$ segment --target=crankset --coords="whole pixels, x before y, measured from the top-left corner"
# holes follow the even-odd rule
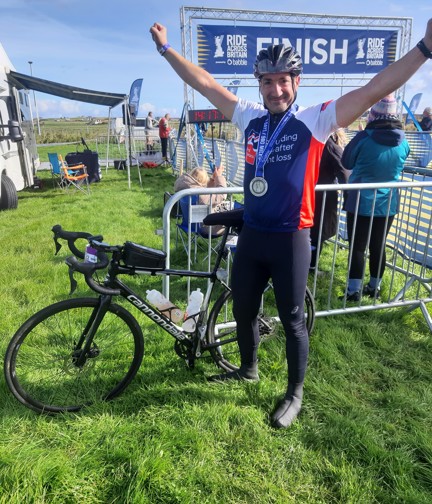
[[[195,358],[193,354],[189,348],[184,344],[179,341],[176,341],[174,345],[174,349],[178,356],[186,362],[187,366],[191,369],[195,368],[194,367],[195,362]]]

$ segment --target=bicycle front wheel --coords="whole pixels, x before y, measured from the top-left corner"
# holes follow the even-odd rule
[[[63,301],[49,306],[36,313],[21,326],[13,337],[6,352],[4,369],[7,384],[14,396],[24,405],[38,412],[51,413],[77,411],[84,406],[100,401],[112,399],[123,391],[135,376],[142,361],[144,350],[143,334],[137,321],[129,312],[119,305],[111,303],[93,338],[91,346],[83,359],[78,360],[82,355],[82,348],[76,347],[85,332],[93,312],[98,305],[98,298],[78,298]]]
[[[210,314],[208,322],[207,337],[207,343],[214,362],[221,368],[226,371],[236,370],[240,365],[240,358],[237,341],[236,323],[232,313],[232,291],[225,290],[216,301]],[[281,325],[277,315],[274,298],[273,289],[269,288],[264,294],[263,303],[258,319],[260,335],[260,345],[272,339],[271,337],[278,334],[277,325]],[[305,299],[304,308],[306,323],[306,327],[310,336],[314,326],[315,316],[315,308],[313,296],[307,287]],[[283,339],[285,334],[280,334]]]

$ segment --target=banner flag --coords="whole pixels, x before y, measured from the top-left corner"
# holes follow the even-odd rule
[[[416,119],[413,113],[408,106],[403,100],[402,103],[407,112],[407,115],[406,124],[408,124],[408,120],[409,118],[411,123],[412,121],[415,125],[418,131],[422,131],[422,129],[420,125]]]
[[[134,107],[135,109],[135,114],[138,115],[140,96],[143,79],[137,79],[132,83],[129,96],[129,105]]]
[[[195,126],[198,139],[200,143],[201,144],[205,159],[206,159],[210,167],[212,172],[214,171],[215,167],[215,165],[212,160],[209,153],[205,143],[205,141],[198,123],[196,123]]]
[[[412,114],[415,114],[422,97],[422,93],[417,93],[419,94],[414,95],[408,107]],[[409,123],[413,122],[410,114],[407,114],[406,124],[411,124]]]
[[[235,95],[237,95],[238,88],[240,84],[241,80],[239,79],[235,79],[230,82],[226,89]]]

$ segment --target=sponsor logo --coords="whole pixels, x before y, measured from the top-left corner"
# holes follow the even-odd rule
[[[224,38],[224,35],[218,35],[214,37],[214,39],[216,48],[215,50],[214,57],[217,58],[224,57],[224,51],[222,47],[222,43]]]
[[[369,66],[383,66],[385,57],[385,38],[375,37],[369,38],[363,38],[357,39],[357,45],[356,64],[364,65]]]
[[[167,330],[171,334],[179,339],[185,339],[185,337],[181,331],[177,329],[140,300],[140,299],[133,295],[130,295],[126,298],[139,309],[160,326]]]
[[[257,152],[259,137],[259,135],[253,131],[252,130],[248,138],[245,159],[247,163],[253,165],[255,162],[255,160]]]
[[[364,47],[366,40],[366,38],[359,38],[361,39],[357,39],[357,53],[355,59],[363,59],[365,56]]]
[[[231,66],[248,66],[247,55],[247,36],[239,34],[226,34],[226,58],[225,57],[225,51],[222,46],[225,36],[225,35],[218,35],[214,36],[215,49],[214,58],[219,60],[214,63],[225,64]]]

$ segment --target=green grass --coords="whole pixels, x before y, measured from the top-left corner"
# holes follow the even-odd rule
[[[429,504],[432,500],[432,390],[431,335],[420,313],[396,310],[318,319],[311,343],[303,413],[289,431],[274,431],[269,425],[268,416],[286,386],[286,369],[283,340],[276,340],[270,350],[261,355],[260,370],[261,381],[256,384],[209,384],[204,377],[217,371],[213,363],[201,360],[190,372],[173,351],[173,338],[145,320],[136,309],[134,315],[142,323],[145,341],[145,357],[137,377],[122,396],[109,403],[95,405],[79,413],[51,417],[39,416],[22,406],[10,395],[3,378],[0,382],[0,401],[2,405],[0,451],[0,503],[180,503],[274,504],[285,503],[396,503]],[[1,259],[0,348],[2,356],[13,333],[33,313],[48,304],[68,297],[69,279],[63,260],[69,253],[64,247],[56,257],[50,228],[59,222],[65,229],[103,233],[106,242],[121,243],[127,239],[160,249],[163,240],[153,232],[162,226],[163,191],[172,189],[173,178],[169,170],[160,169],[142,170],[143,190],[139,185],[133,170],[132,189],[128,189],[126,173],[110,169],[99,184],[93,184],[91,197],[79,194],[68,195],[52,188],[49,172],[42,172],[43,189],[19,192],[19,209],[0,213]],[[172,300],[186,305],[185,289],[176,282]],[[83,280],[79,278],[76,296],[90,294]],[[161,279],[145,277],[157,289]],[[144,288],[144,278],[132,280],[138,288]],[[179,263],[183,256],[178,251],[173,258]]]
[[[75,144],[49,145],[38,146],[39,157],[41,162],[48,162],[48,153],[56,153],[62,155],[64,160],[68,153],[83,152],[84,148],[80,141]],[[98,153],[101,166],[105,167],[105,163],[107,152],[106,138],[103,138],[104,143],[92,141],[87,142],[89,149]],[[111,140],[108,155],[109,159],[127,159],[126,149],[124,144],[118,144]]]

